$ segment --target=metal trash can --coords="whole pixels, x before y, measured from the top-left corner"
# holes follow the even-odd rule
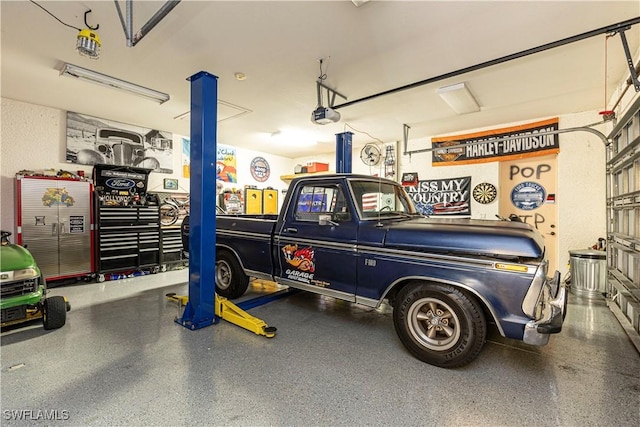
[[[606,252],[588,249],[586,250],[570,250],[570,265],[572,280],[571,288],[576,295],[592,298],[603,297],[606,287],[607,264],[606,257]]]

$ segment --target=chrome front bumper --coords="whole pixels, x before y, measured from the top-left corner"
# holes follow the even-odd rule
[[[547,345],[550,335],[561,331],[563,322],[566,315],[567,303],[568,295],[564,284],[560,283],[560,273],[556,271],[551,285],[545,286],[539,302],[542,306],[542,317],[538,320],[532,320],[525,325],[523,340],[526,344],[535,345]],[[551,295],[555,293],[555,298]]]

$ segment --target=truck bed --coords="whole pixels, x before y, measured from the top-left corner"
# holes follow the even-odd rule
[[[277,215],[217,215],[216,220],[217,225],[216,238],[217,248],[227,248],[235,253],[241,261],[242,266],[247,273],[255,277],[271,279],[271,274],[274,270],[271,249],[273,232],[277,222]]]

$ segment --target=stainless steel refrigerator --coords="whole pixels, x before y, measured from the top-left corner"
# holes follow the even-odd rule
[[[92,183],[87,181],[61,178],[17,175],[16,180],[17,208],[17,243],[27,247],[34,257],[46,280],[55,280],[92,275],[94,271],[93,252],[93,232],[91,204],[92,196]]]

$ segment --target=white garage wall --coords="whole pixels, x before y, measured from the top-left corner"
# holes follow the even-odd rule
[[[16,173],[22,170],[42,171],[48,169],[52,169],[54,175],[59,169],[75,173],[82,169],[87,177],[91,175],[92,167],[88,166],[66,163],[66,111],[17,101],[1,97],[0,102],[1,117],[0,148],[0,225],[3,230],[14,230],[15,200],[14,183]],[[254,185],[260,188],[270,187],[280,190],[287,188],[287,184],[280,180],[281,175],[290,174],[295,164],[291,159],[279,156],[237,148],[236,152],[237,158],[238,183],[224,183],[225,188],[243,189],[245,185]],[[189,179],[182,177],[182,135],[173,135],[173,166],[174,174],[151,173],[148,186],[150,191],[163,191],[163,178],[175,178],[179,180],[180,192],[189,192]],[[271,173],[267,181],[261,183],[254,180],[250,173],[250,161],[257,156],[264,157],[270,165]]]
[[[593,134],[581,131],[562,134],[560,138],[561,148],[558,158],[558,191],[557,198],[558,208],[559,266],[567,270],[569,258],[568,250],[585,249],[592,246],[600,238],[606,238],[606,148],[603,141]],[[560,121],[560,129],[584,126],[601,120],[598,112],[593,111],[562,117]],[[608,123],[593,128],[607,135],[612,128]]]

